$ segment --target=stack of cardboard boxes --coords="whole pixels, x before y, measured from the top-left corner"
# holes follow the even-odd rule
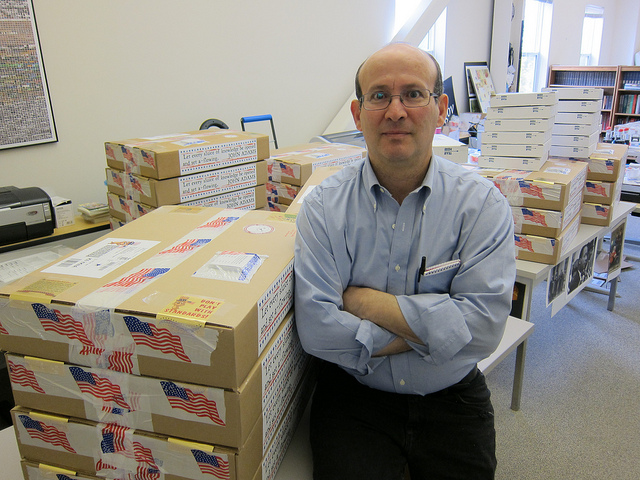
[[[335,143],[309,143],[291,146],[274,150],[267,161],[268,175],[268,181],[266,185],[266,201],[268,210],[282,212],[286,211],[298,194],[302,187],[317,168],[336,166],[346,166],[366,158],[366,149],[355,145]]]
[[[209,479],[234,480],[273,478],[312,389],[314,365],[299,344],[291,311],[293,295],[293,248],[295,225],[289,216],[274,212],[176,206],[163,206],[74,252],[57,262],[0,288],[0,349],[6,351],[16,406],[12,412],[25,478],[32,480],[43,478]]]
[[[555,93],[558,99],[558,110],[553,128],[551,141],[550,156],[568,157],[586,160],[595,149],[600,137],[600,112],[602,107],[603,89],[595,88],[548,88],[543,90]]]
[[[611,222],[615,204],[620,201],[622,187],[629,146],[622,144],[598,143],[596,149],[589,157],[586,183],[584,193],[584,203],[582,207],[582,223],[603,226],[608,226]]]
[[[200,206],[213,206],[225,208],[254,209],[262,208],[265,203],[266,159],[269,155],[269,135],[213,129],[146,138],[139,138],[106,142],[108,202],[112,219],[112,227],[116,227],[135,219],[162,205],[182,204]]]
[[[482,135],[481,155],[478,160],[478,165],[482,167],[514,169],[530,171],[539,170],[548,158],[551,143],[551,135],[557,108],[557,101],[555,93],[551,92],[543,93],[512,93],[493,95],[490,100],[490,108],[484,121],[484,131]]]
[[[565,159],[550,158],[538,171],[508,170],[500,169],[476,168],[477,172],[484,177],[491,179],[508,200],[511,206],[514,220],[516,255],[520,259],[555,265],[566,251],[577,234],[580,224],[580,215],[587,170],[587,163]]]

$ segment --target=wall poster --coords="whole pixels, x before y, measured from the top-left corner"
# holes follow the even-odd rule
[[[40,47],[32,0],[0,0],[0,50],[2,54],[0,65],[0,149],[4,149],[58,141]]]

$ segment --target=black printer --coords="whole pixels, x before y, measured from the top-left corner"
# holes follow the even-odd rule
[[[0,245],[4,245],[24,241],[53,234],[54,229],[53,207],[49,196],[41,189],[37,187],[18,188],[14,186],[0,187]]]

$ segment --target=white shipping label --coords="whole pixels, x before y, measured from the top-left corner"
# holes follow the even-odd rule
[[[214,170],[179,178],[180,201],[181,203],[235,190],[255,186],[257,185],[257,168],[255,163],[252,163],[219,170]]]
[[[82,250],[77,251],[71,256],[47,268],[42,272],[96,278],[100,278],[125,264],[145,252],[159,243],[159,241],[108,238]]]
[[[202,145],[194,146],[179,150],[180,173],[184,175],[214,169],[235,165],[252,161],[257,161],[257,139],[248,139],[213,145]]]

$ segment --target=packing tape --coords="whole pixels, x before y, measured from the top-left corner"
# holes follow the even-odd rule
[[[74,476],[78,474],[74,471],[73,471],[59,467],[54,466],[46,464],[39,463],[38,468],[46,472],[51,472],[55,474],[67,475],[68,477],[69,475]]]

